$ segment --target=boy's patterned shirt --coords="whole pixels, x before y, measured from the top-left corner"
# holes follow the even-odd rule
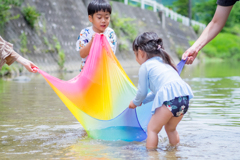
[[[82,30],[81,31],[78,37],[78,39],[76,43],[76,51],[78,51],[83,47],[87,45],[92,38],[93,34],[95,33],[92,28],[92,26],[90,27],[88,27]],[[117,45],[117,38],[115,33],[114,30],[108,27],[107,27],[103,34],[105,35],[115,55],[115,53]],[[82,69],[84,65],[85,65],[87,57],[83,58],[82,59]]]

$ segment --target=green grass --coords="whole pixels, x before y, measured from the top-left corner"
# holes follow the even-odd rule
[[[22,12],[24,16],[24,17],[30,26],[33,28],[35,27],[35,23],[36,23],[38,19],[41,14],[37,11],[35,7],[27,5],[27,7],[23,7]]]
[[[240,37],[236,35],[229,33],[220,33],[218,36],[205,46],[202,50],[208,57],[213,57],[225,59],[229,59],[236,60],[240,61]]]
[[[61,45],[59,41],[55,35],[53,38],[53,39],[55,43],[55,49],[57,50],[58,54],[58,64],[61,70],[65,69],[64,68],[65,58],[65,54],[63,50],[61,49]]]
[[[27,36],[24,31],[20,36],[20,41],[21,39],[20,44],[21,46],[20,51],[24,54],[31,52],[29,51],[27,45],[28,41]]]
[[[198,34],[200,29],[200,26],[199,25],[195,25],[193,26],[192,26],[196,34]]]
[[[128,50],[129,46],[127,45],[127,41],[130,41],[132,43],[133,41],[136,37],[138,33],[137,29],[136,29],[137,27],[135,23],[135,19],[131,18],[123,18],[118,15],[118,13],[113,13],[111,17],[111,25],[116,34],[118,38],[118,44],[121,51],[124,50]]]

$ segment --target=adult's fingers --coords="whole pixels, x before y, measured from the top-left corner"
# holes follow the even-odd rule
[[[187,56],[188,58],[189,52],[188,50],[184,52],[182,56],[182,59],[185,60],[186,60]]]
[[[189,56],[186,62],[186,64],[192,64],[194,59],[193,58],[191,55],[190,58]]]
[[[33,69],[32,69],[30,64],[26,64],[25,67],[29,72],[33,72]]]

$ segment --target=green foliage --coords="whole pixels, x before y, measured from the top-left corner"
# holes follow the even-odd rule
[[[141,3],[137,2],[134,2],[128,1],[128,4],[129,6],[138,7],[140,8],[141,7]]]
[[[240,23],[238,24],[236,24],[231,27],[225,27],[224,26],[223,31],[226,32],[236,35],[240,36]]]
[[[195,25],[193,26],[192,26],[196,34],[198,34],[200,29],[200,26],[199,25]]]
[[[29,52],[27,45],[28,42],[27,37],[24,31],[20,36],[20,43],[21,47],[20,50],[23,54],[25,54]]]
[[[113,1],[120,2],[124,3],[124,0],[111,0]],[[111,5],[111,4],[110,3],[110,5]]]
[[[239,47],[240,41],[240,37],[229,33],[220,33],[220,34],[203,48],[203,52],[206,53],[207,56],[211,57],[215,57],[225,59],[232,59],[240,61],[240,45]]]
[[[111,19],[111,23],[112,27],[116,34],[118,38],[119,48],[126,49],[130,48],[125,46],[128,45],[123,41],[127,41],[128,40],[132,42],[136,37],[137,36],[137,32],[135,23],[132,23],[136,20],[135,19],[129,18],[120,18],[118,14],[119,13],[113,13]],[[121,35],[121,33],[124,34],[124,39]],[[121,46],[122,45],[124,46]]]
[[[181,47],[176,47],[176,53],[179,59],[183,58],[182,57],[182,53],[183,54],[185,50]]]
[[[190,46],[192,46],[195,42],[196,41],[190,40],[189,43]]]
[[[182,23],[182,18],[179,18],[178,16],[177,21],[181,23]]]
[[[202,0],[201,2],[197,3],[196,4],[193,9],[193,10],[195,13],[195,19],[207,24],[211,21],[215,13],[216,7],[217,7],[216,0],[211,0],[205,1],[207,0]],[[225,27],[234,27],[235,25],[240,23],[240,3],[236,3],[233,7],[231,11],[227,21]],[[225,31],[224,29],[223,31]]]
[[[231,11],[227,21],[225,27],[233,27],[237,25],[235,24],[240,24],[240,4],[238,1],[233,7]]]
[[[37,50],[37,49],[36,45],[33,45],[33,49],[36,50]]]
[[[41,32],[42,30],[43,34],[46,34],[47,30],[46,29],[46,20],[44,15],[40,17],[38,18],[40,19],[38,19],[40,23],[35,23],[35,29],[39,37],[42,33]],[[40,21],[41,19],[41,23]]]
[[[20,18],[19,17],[19,15],[11,16],[11,14],[9,10],[13,7],[15,7],[20,6],[22,1],[20,0],[0,0],[0,29],[1,35],[4,31],[5,22],[6,24],[9,20],[14,19]]]
[[[149,10],[153,11],[153,7],[151,6],[145,6],[147,10]]]
[[[126,38],[121,38],[121,40],[119,42],[119,50],[121,51],[128,50],[129,47],[127,42]]]
[[[54,36],[53,39],[55,43],[55,49],[57,50],[58,54],[58,64],[61,69],[65,68],[64,67],[65,59],[65,54],[63,50],[62,51],[60,43],[57,38],[57,37]]]
[[[188,1],[190,0],[178,0],[174,2],[173,2],[172,6],[173,10],[180,14],[184,16],[188,16]]]
[[[10,73],[12,69],[11,68],[11,67],[6,64],[5,63],[0,71],[0,76],[4,76]]]
[[[64,68],[65,58],[65,54],[63,50],[60,50],[58,53],[59,59],[58,64],[62,70]]]
[[[200,22],[207,24],[211,21],[213,17],[217,6],[216,1],[217,0],[207,0],[209,1],[202,0],[201,2],[197,3],[196,4],[193,8],[193,13],[196,13],[192,15],[196,16],[195,17],[195,19],[199,19]]]
[[[32,28],[34,28],[36,21],[37,23],[38,18],[40,15],[40,14],[36,9],[35,7],[27,5],[27,7],[23,7],[22,12],[24,16],[24,17],[28,23]]]
[[[54,48],[53,48],[52,44],[50,44],[47,37],[44,37],[44,43],[47,47],[46,53],[50,53],[48,52],[53,53],[54,52]]]

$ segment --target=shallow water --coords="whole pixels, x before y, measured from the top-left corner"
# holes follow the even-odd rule
[[[195,67],[187,67],[183,70],[182,77],[193,89],[195,96],[191,103],[189,110],[179,125],[178,130],[181,141],[177,147],[172,147],[168,145],[168,140],[164,130],[161,131],[159,140],[160,142],[157,151],[146,151],[145,146],[145,141],[141,142],[108,141],[96,140],[87,137],[86,133],[82,127],[46,82],[40,74],[31,74],[32,81],[21,83],[4,78],[0,80],[0,159],[102,159],[168,159],[172,160],[179,159],[240,159],[239,147],[240,139],[240,63],[202,63]],[[126,69],[127,73],[136,85],[138,80],[137,74],[138,69]],[[76,72],[71,74],[55,74],[54,76],[67,80],[79,74]]]

